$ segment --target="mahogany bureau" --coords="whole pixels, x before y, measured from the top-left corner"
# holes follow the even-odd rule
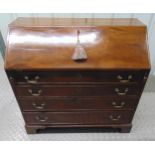
[[[77,128],[89,127],[92,128],[105,127],[118,129],[122,132],[130,132],[133,117],[144,87],[150,70],[150,64],[148,47],[147,42],[147,29],[145,25],[136,19],[61,19],[39,18],[18,18],[9,25],[5,62],[5,69],[9,80],[17,100],[26,124],[25,126],[27,133],[36,133],[38,129],[51,128],[68,128],[72,127]]]

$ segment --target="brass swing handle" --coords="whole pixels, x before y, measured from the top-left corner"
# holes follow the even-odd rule
[[[43,109],[45,105],[45,103],[40,103],[42,104],[38,105],[34,102],[31,104],[37,109]]]
[[[117,78],[121,83],[126,83],[130,82],[131,78],[132,80],[132,75],[129,75],[127,79],[122,79],[124,78],[120,75],[118,75]]]
[[[46,116],[36,116],[36,119],[41,122],[43,122],[47,121],[48,117]]]
[[[119,115],[115,117],[112,115],[109,116],[109,117],[112,121],[116,121],[120,120],[121,116],[122,115]]]
[[[116,108],[123,108],[125,104],[125,102],[121,102],[120,105],[116,105],[118,104],[116,102],[112,102],[112,105]]]
[[[119,88],[115,88],[115,91],[117,94],[122,96],[127,94],[128,90],[128,88],[125,88],[124,92],[120,92]]]
[[[38,90],[37,93],[33,93],[33,90],[32,89],[28,89],[28,92],[33,96],[40,96],[40,95],[42,92],[42,90]]]
[[[28,82],[26,83],[32,84],[36,84],[40,78],[39,76],[35,76],[33,80],[30,80],[28,76],[24,76],[24,79]]]

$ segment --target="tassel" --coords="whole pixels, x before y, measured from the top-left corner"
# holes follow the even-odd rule
[[[80,32],[78,30],[77,35],[77,42],[74,52],[72,56],[72,59],[76,61],[81,60],[86,60],[87,58],[87,54],[83,46],[80,44],[79,37]]]

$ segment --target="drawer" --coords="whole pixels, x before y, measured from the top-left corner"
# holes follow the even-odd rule
[[[63,111],[76,110],[74,111],[81,110],[102,110],[100,109],[105,110],[109,109],[116,110],[135,109],[137,105],[138,101],[139,98],[137,96],[123,97],[119,97],[121,98],[110,96],[112,97],[107,98],[107,97],[70,97],[61,97],[45,98],[41,97],[37,98],[25,98],[19,99],[19,102],[21,106],[23,111]]]
[[[131,122],[133,115],[133,111],[128,110],[124,111],[93,111],[69,112],[27,112],[23,113],[27,124],[67,124],[92,124],[97,125],[102,124],[106,125],[107,124],[127,124]]]
[[[15,88],[17,95],[21,97],[24,96],[31,96],[35,97],[42,96],[97,96],[110,95],[123,96],[130,95],[134,95],[139,94],[142,86],[136,85],[125,85],[121,84],[123,85],[45,85],[40,85],[30,86],[26,85],[22,86],[15,86]]]
[[[19,71],[15,71],[13,72],[8,72],[8,76],[10,76],[14,78],[15,85],[16,84],[38,84],[57,83],[89,83],[93,82],[97,83],[104,82],[119,82],[124,83],[135,82],[139,82],[143,79],[145,71],[52,71],[48,72],[42,71]]]

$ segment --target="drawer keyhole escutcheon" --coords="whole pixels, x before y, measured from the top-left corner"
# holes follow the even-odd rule
[[[119,121],[121,117],[121,115],[119,115],[115,117],[112,115],[110,115],[109,118],[113,121]]]
[[[36,116],[36,119],[41,122],[46,122],[48,118],[47,116],[43,116],[39,115],[40,116]]]
[[[37,109],[44,109],[45,103],[40,103],[42,104],[38,105],[34,102],[31,104]]]
[[[33,96],[40,96],[42,92],[42,90],[40,90],[42,89],[38,90],[35,94],[32,89],[28,89],[28,92]]]
[[[40,78],[39,76],[35,76],[33,80],[30,80],[28,76],[24,76],[24,78],[27,82],[29,84],[36,84]]]
[[[121,102],[120,105],[116,105],[118,104],[116,102],[112,102],[112,105],[116,108],[123,108],[125,104],[125,102]]]
[[[120,75],[118,75],[117,78],[119,81],[119,82],[123,83],[127,83],[131,81],[132,77],[132,75],[128,75],[127,79],[122,79],[124,78]]]
[[[125,88],[124,92],[122,92],[118,89],[120,88],[115,88],[115,91],[117,94],[122,96],[127,94],[128,90],[128,88]]]

